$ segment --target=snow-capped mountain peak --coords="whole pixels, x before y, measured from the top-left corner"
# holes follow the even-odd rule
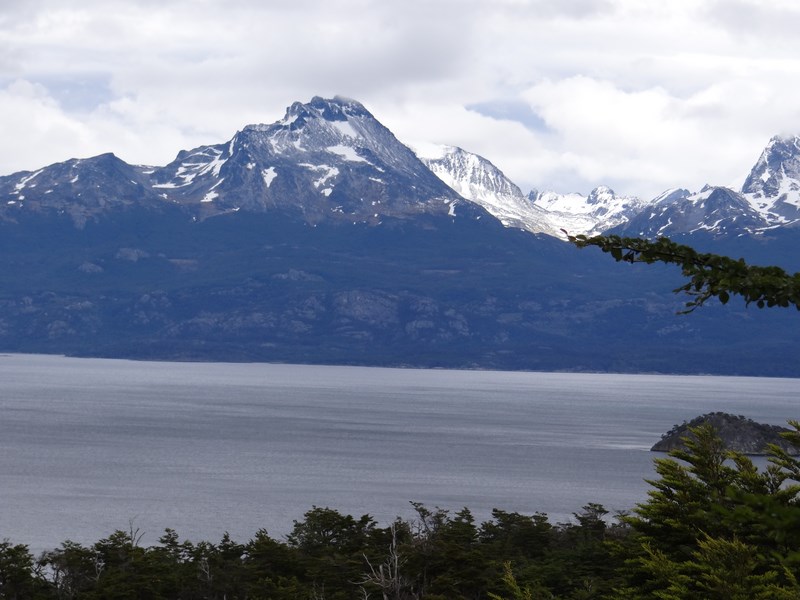
[[[607,205],[615,201],[616,195],[612,189],[606,186],[598,186],[591,191],[586,200],[586,203],[590,205]]]
[[[703,232],[715,236],[733,235],[744,232],[755,232],[764,226],[763,219],[742,194],[725,187],[705,185],[699,192],[691,193],[684,189],[674,189],[664,192],[647,205],[644,210],[619,229],[626,234],[651,238],[678,234]]]
[[[195,203],[199,195],[208,215],[242,208],[259,211],[275,208],[299,212],[312,224],[330,218],[342,221],[379,223],[385,215],[396,217],[424,212],[451,214],[463,199],[433,175],[408,147],[404,145],[361,104],[353,100],[337,96],[331,100],[315,96],[309,103],[296,102],[288,107],[283,118],[272,124],[247,125],[226,144],[203,147],[179,154],[174,162],[153,172],[155,187],[162,189],[165,198],[183,203]]]
[[[743,233],[757,233],[773,227],[800,222],[800,136],[773,136],[745,181],[741,193],[725,187],[707,185],[695,194],[684,188],[671,188],[648,202],[635,197],[619,196],[608,186],[598,186],[588,194],[531,191],[525,203],[521,201],[515,186],[503,176],[502,180],[493,180],[485,166],[489,162],[459,149],[444,147],[433,153],[427,150],[426,164],[443,180],[465,197],[479,203],[508,226],[520,226],[530,230],[559,236],[559,230],[564,229],[573,234],[599,234],[612,229],[631,235],[658,236],[682,233],[703,232],[713,235],[737,235]],[[482,171],[476,171],[475,165],[481,165]],[[496,181],[503,181],[505,186],[498,186]]]
[[[743,193],[753,206],[769,224],[783,224],[797,221],[800,217],[800,136],[786,136],[776,136],[771,139],[748,176],[742,188]]]
[[[519,187],[509,180],[496,166],[486,159],[476,154],[468,152],[458,147],[440,145],[442,146],[427,146],[417,154],[424,153],[420,158],[435,175],[460,195],[482,207],[508,227],[516,227],[536,233],[545,233],[551,235],[559,235],[558,230],[553,228],[545,211],[534,205],[525,197]]]
[[[623,224],[642,210],[646,203],[634,196],[619,196],[608,186],[598,186],[586,196],[577,193],[563,194],[532,191],[529,197],[536,206],[548,211],[551,224],[558,230],[563,229],[574,235],[579,234],[594,235]]]
[[[524,198],[520,189],[512,182],[494,165],[486,159],[457,147],[451,146],[439,146],[434,149],[428,149],[433,156],[420,156],[421,160],[441,179],[461,195],[476,202],[485,201],[491,203],[498,196],[510,198]]]
[[[518,227],[536,233],[543,233],[563,239],[562,229],[572,234],[595,234],[624,223],[641,209],[644,203],[635,197],[617,196],[613,190],[606,186],[597,186],[587,197],[580,194],[563,194],[533,191],[527,196],[494,165],[483,157],[452,146],[427,146],[420,151],[424,163],[445,183],[464,197],[480,205],[508,227]]]
[[[369,162],[365,155],[364,149],[372,150],[370,141],[374,135],[385,136],[388,131],[374,125],[380,125],[364,106],[352,100],[337,97],[331,100],[315,97],[307,105],[296,101],[288,109],[283,119],[271,125],[256,124],[245,127],[242,133],[251,138],[265,137],[275,153],[293,153],[297,151],[314,152],[325,152],[339,156],[354,162]]]
[[[171,163],[161,167],[129,166],[108,166],[139,198],[158,204],[183,206],[194,218],[205,218],[236,211],[262,212],[274,210],[294,214],[311,225],[330,220],[345,223],[378,225],[386,218],[409,219],[422,215],[473,218],[486,216],[485,212],[467,201],[437,178],[426,166],[360,103],[343,97],[328,99],[316,97],[306,104],[297,102],[288,107],[283,118],[274,123],[247,125],[227,142],[181,151]],[[20,210],[30,206],[59,208],[71,200],[75,175],[55,165],[34,173],[23,173],[18,177],[0,178],[0,194],[11,193],[5,205]],[[51,173],[61,184],[39,203],[30,203]],[[93,214],[102,212],[104,194],[113,192],[115,198],[128,198],[120,192],[115,188],[104,189],[105,182],[91,189],[91,194],[98,196],[98,206]],[[89,191],[81,191],[76,206],[85,204]],[[81,183],[88,176],[78,173]]]
[[[120,206],[144,205],[161,210],[166,204],[200,218],[241,210],[259,212],[278,210],[290,212],[313,224],[329,219],[349,223],[380,224],[385,217],[408,219],[421,214],[478,218],[490,213],[506,226],[563,238],[561,228],[573,234],[597,234],[612,230],[637,235],[668,235],[701,231],[716,235],[735,235],[800,223],[800,136],[775,136],[769,141],[739,192],[709,185],[694,194],[683,188],[671,188],[649,202],[618,194],[608,186],[598,186],[588,194],[533,191],[527,195],[487,159],[454,146],[428,147],[421,151],[422,160],[357,101],[339,96],[329,99],[316,96],[306,103],[294,102],[276,123],[247,125],[227,142],[181,151],[171,163],[162,167],[132,166],[109,154],[0,177],[0,220],[30,211],[52,211],[70,214],[77,225]]]

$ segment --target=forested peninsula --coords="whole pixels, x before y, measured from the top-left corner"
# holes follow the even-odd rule
[[[0,543],[0,599],[85,599],[344,600],[365,599],[394,600],[675,599],[800,599],[800,506],[800,460],[775,445],[770,450],[769,466],[760,472],[745,455],[727,450],[712,426],[693,427],[684,447],[654,461],[658,478],[650,481],[649,499],[627,514],[609,515],[602,505],[589,503],[567,523],[551,523],[545,514],[528,515],[496,509],[488,521],[478,524],[467,507],[456,512],[414,504],[416,517],[381,526],[370,516],[353,517],[329,508],[312,507],[282,541],[260,529],[244,544],[225,536],[218,543],[185,541],[168,528],[155,546],[144,547],[137,529],[119,530],[89,546],[65,541],[61,546],[35,557],[24,544],[6,540]],[[800,422],[789,421],[793,429],[782,436],[800,449]]]

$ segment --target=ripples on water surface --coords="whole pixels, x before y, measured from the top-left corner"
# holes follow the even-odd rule
[[[370,513],[383,523],[411,513],[409,500],[456,510],[466,505],[482,520],[493,507],[529,513],[543,511],[559,522],[588,502],[600,502],[611,510],[628,509],[647,496],[643,478],[653,476],[650,446],[675,423],[718,409],[777,424],[800,417],[796,402],[800,380],[717,377],[456,371],[250,364],[140,362],[5,354],[0,361],[0,537],[42,550],[68,539],[90,543],[117,529],[127,529],[130,518],[146,535],[142,543],[154,544],[165,527],[173,527],[184,539],[218,541],[224,531],[244,542],[261,526],[278,538],[314,504],[357,515]]]

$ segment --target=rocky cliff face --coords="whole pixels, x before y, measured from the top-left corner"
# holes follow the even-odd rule
[[[650,451],[665,452],[685,448],[685,440],[692,438],[691,428],[708,425],[714,428],[727,449],[749,455],[764,455],[768,453],[768,445],[772,444],[776,445],[791,455],[800,455],[800,448],[795,447],[783,438],[780,434],[791,430],[780,426],[756,423],[752,420],[740,415],[733,415],[721,412],[715,412],[702,415],[690,421],[676,426],[664,435],[661,440],[652,447]]]

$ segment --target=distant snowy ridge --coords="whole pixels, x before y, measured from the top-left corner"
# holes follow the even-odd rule
[[[465,198],[481,206],[507,226],[563,238],[562,228],[572,234],[596,234],[626,222],[647,204],[634,197],[617,196],[610,188],[602,186],[595,189],[586,197],[579,194],[562,194],[533,191],[527,196],[494,165],[488,160],[478,155],[453,146],[430,146],[417,154],[425,153],[419,157],[441,180]]]
[[[702,190],[692,193],[684,189],[668,190],[650,202],[621,229],[627,235],[651,237],[703,232],[716,236],[724,236],[748,234],[761,235],[777,227],[791,226],[800,223],[800,136],[775,136],[770,140],[747,177],[740,191],[724,187],[706,185]]]
[[[600,186],[592,190],[587,197],[577,193],[567,194],[533,191],[528,195],[535,205],[547,211],[552,225],[558,229],[563,229],[574,235],[580,234],[595,235],[624,224],[644,209],[647,203],[634,196],[618,196],[610,187]]]
[[[682,188],[671,188],[649,201],[632,196],[617,195],[610,187],[598,186],[586,196],[581,194],[531,191],[526,198],[517,186],[487,159],[455,147],[441,146],[426,148],[421,159],[437,177],[465,198],[480,205],[507,226],[550,235],[563,239],[562,229],[572,234],[598,235],[610,231],[636,236],[652,237],[701,232],[716,236],[751,234],[759,235],[771,229],[800,223],[800,136],[776,137],[771,139],[745,181],[741,191],[719,186],[706,186],[696,193]]]
[[[743,195],[729,188],[706,186],[700,191],[692,194],[686,189],[669,190],[658,197],[621,228],[626,235],[651,238],[686,233],[692,234],[702,232],[716,236],[737,235],[744,233],[756,233],[764,229],[767,225],[759,212],[755,210]]]
[[[548,212],[532,204],[523,194],[518,186],[509,180],[498,168],[485,158],[453,146],[426,147],[427,156],[420,156],[420,160],[441,180],[463,197],[481,206],[507,227],[516,227],[536,233],[543,233],[554,236],[562,235],[551,225]]]

